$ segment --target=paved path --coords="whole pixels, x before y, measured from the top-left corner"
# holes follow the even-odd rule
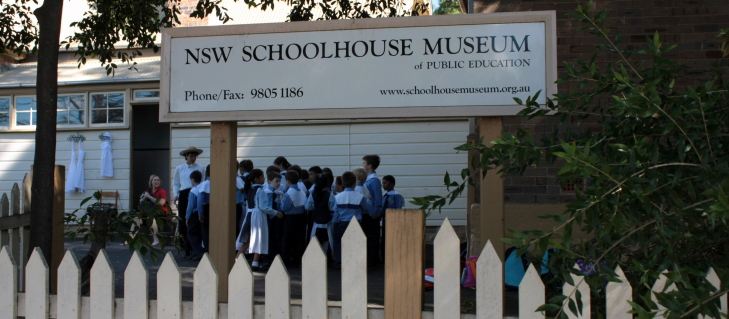
[[[128,246],[123,246],[117,243],[109,243],[106,250],[115,272],[115,295],[123,298],[124,271],[131,256]],[[198,263],[185,259],[172,248],[166,248],[165,252],[171,252],[180,268],[182,275],[182,300],[193,300],[193,275]],[[384,267],[379,266],[368,271],[368,303],[375,307],[384,305]],[[341,301],[341,272],[338,270],[328,269],[328,292],[330,301]],[[157,273],[161,260],[155,265],[149,256],[143,256],[149,272],[150,288],[149,299],[157,299],[156,292]],[[291,282],[291,299],[301,299],[301,268],[288,269]],[[79,260],[85,255],[91,244],[85,244],[80,240],[66,240],[65,249],[71,249]],[[254,272],[255,280],[254,287],[255,291],[254,300],[262,302],[265,292],[265,272]],[[469,289],[461,289],[462,305],[466,305],[464,311],[473,308],[475,313],[475,290]],[[516,293],[507,292],[506,299],[506,315],[517,315]],[[433,298],[433,290],[426,290],[424,294],[424,308],[432,310]],[[432,267],[432,254],[428,254],[426,249],[426,267]]]

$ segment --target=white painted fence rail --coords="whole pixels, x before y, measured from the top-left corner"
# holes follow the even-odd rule
[[[342,294],[341,307],[327,307],[326,258],[316,238],[310,242],[303,259],[302,296],[301,306],[291,304],[289,275],[280,258],[276,257],[265,278],[265,305],[253,304],[253,276],[250,268],[242,258],[236,262],[229,276],[229,296],[231,303],[217,303],[218,274],[206,253],[194,274],[194,301],[181,301],[181,273],[170,252],[165,256],[157,275],[158,300],[148,300],[148,272],[138,252],[133,254],[126,269],[124,286],[125,298],[114,298],[114,271],[105,252],[101,252],[91,270],[91,288],[89,297],[80,295],[80,268],[74,255],[67,251],[58,271],[58,295],[49,295],[49,267],[38,249],[34,250],[26,267],[26,293],[19,293],[17,287],[17,264],[10,249],[5,245],[0,252],[0,319],[14,319],[21,315],[28,319],[45,318],[75,319],[84,318],[174,318],[178,319],[229,318],[384,318],[384,310],[367,308],[366,255],[366,239],[358,223],[352,221],[343,237]],[[460,289],[459,240],[447,219],[435,239],[435,289],[434,312],[422,312],[423,318],[503,318],[502,263],[490,242],[484,248],[477,264],[477,314],[460,314]],[[534,310],[545,302],[544,285],[536,268],[531,264],[519,288],[519,318],[544,318]],[[621,283],[610,282],[607,287],[607,319],[632,318],[627,301],[631,299],[632,290],[626,279]],[[582,277],[576,276],[574,280],[576,288],[565,284],[564,292],[581,291],[583,298],[589,298],[590,294]],[[568,311],[569,318],[591,318],[589,299],[582,299],[586,306],[577,317]],[[653,285],[654,291],[669,291],[675,287],[665,287],[665,276]],[[716,286],[720,285],[719,278],[711,269],[706,278]],[[726,295],[721,300],[721,313],[727,313]],[[615,272],[624,279],[623,271],[618,267]]]

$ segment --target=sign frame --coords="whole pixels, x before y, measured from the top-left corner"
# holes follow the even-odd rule
[[[303,22],[252,24],[173,28],[162,29],[162,44],[160,82],[159,121],[176,123],[189,122],[243,121],[294,120],[359,119],[426,118],[444,118],[516,115],[521,108],[515,107],[516,104],[506,105],[434,106],[421,106],[369,108],[341,108],[282,110],[195,111],[191,112],[172,112],[170,99],[172,39],[177,38],[208,37],[236,35],[287,33],[373,29],[426,27],[543,22],[545,30],[545,91],[541,92],[541,96],[550,97],[557,93],[557,75],[556,11],[532,11],[530,12],[517,12],[409,17]],[[537,92],[529,92],[531,96]]]

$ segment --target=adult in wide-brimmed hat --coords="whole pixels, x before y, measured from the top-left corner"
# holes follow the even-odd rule
[[[188,156],[187,155],[187,154],[194,153],[198,156],[202,153],[203,153],[203,149],[199,149],[193,146],[188,146],[188,147],[181,151],[180,152],[179,154],[184,157]],[[194,164],[194,159],[193,162]]]
[[[204,151],[193,146],[188,147],[178,153],[185,158],[186,163],[176,167],[173,183],[173,200],[178,209],[178,214],[180,221],[178,226],[179,232],[183,236],[184,242],[183,248],[187,257],[192,257],[192,247],[188,235],[187,220],[186,216],[190,191],[192,187],[190,180],[190,174],[194,171],[204,172],[204,167],[194,162],[197,158]],[[192,236],[199,236],[199,234],[192,234]]]

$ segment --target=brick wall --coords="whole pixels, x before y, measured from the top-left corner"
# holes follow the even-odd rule
[[[190,17],[190,12],[194,11],[199,1],[197,0],[181,0],[178,5],[180,12],[178,15],[180,22],[180,27],[197,26],[203,26],[208,25],[208,17],[202,19]],[[238,5],[244,5],[242,2]]]
[[[631,50],[639,50],[645,47],[646,36],[651,36],[658,31],[664,44],[677,44],[677,48],[665,56],[677,60],[686,66],[685,76],[677,82],[677,86],[683,86],[707,79],[708,75],[704,71],[714,63],[729,65],[729,59],[721,59],[721,54],[716,36],[720,29],[729,27],[729,0],[612,0],[608,1],[596,1],[594,10],[607,9],[606,26],[610,28],[613,35],[619,32],[621,36],[622,47]],[[581,26],[579,22],[572,21],[566,14],[575,10],[578,4],[585,4],[587,0],[474,0],[475,13],[554,10],[557,12],[557,46],[560,75],[565,72],[561,61],[570,61],[575,58],[588,59],[597,44],[603,43],[601,39],[577,30]],[[505,178],[505,201],[517,203],[550,203],[569,202],[575,198],[568,193],[563,192],[555,177],[558,167],[541,166],[527,169],[524,176]],[[520,117],[509,117],[504,119],[504,130],[515,134],[519,127],[538,136],[559,129],[557,118],[546,117],[530,120]],[[567,91],[570,87],[568,83],[559,86],[561,92]],[[588,129],[596,129],[597,123],[588,123]]]

